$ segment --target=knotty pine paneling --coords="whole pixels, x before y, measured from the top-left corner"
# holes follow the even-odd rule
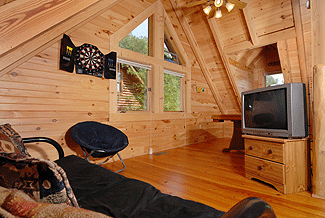
[[[69,130],[75,123],[87,120],[93,120],[113,125],[121,130],[128,136],[130,145],[120,153],[124,159],[148,153],[151,147],[155,152],[188,144],[205,141],[229,135],[233,130],[225,128],[223,123],[212,123],[211,114],[221,114],[211,93],[193,52],[176,16],[171,15],[170,19],[189,58],[192,65],[193,75],[191,83],[206,88],[207,92],[198,94],[194,88],[190,91],[195,94],[191,101],[192,109],[188,116],[168,120],[147,118],[142,121],[132,121],[122,120],[113,123],[109,122],[109,81],[88,75],[80,75],[59,70],[59,53],[60,41],[56,42],[51,46],[33,57],[0,78],[0,119],[1,123],[11,123],[16,130],[24,137],[43,136],[55,139],[63,146],[66,155],[75,154],[82,156],[81,149],[72,140]],[[154,1],[146,1],[134,0],[132,1],[122,1],[106,12],[98,16],[69,35],[76,46],[86,43],[94,44],[104,53],[109,53],[109,37],[120,28],[139,14]],[[36,145],[29,145],[30,154],[48,159],[57,159],[56,150],[44,144]]]
[[[257,35],[260,36],[268,34],[286,29],[294,26],[293,15],[292,9],[291,0],[276,0],[272,1],[266,0],[251,0],[249,2],[252,15],[254,18],[254,24],[256,28]]]
[[[245,70],[238,68],[235,66],[231,66],[232,70],[235,74],[235,79],[239,92],[240,93],[244,91],[246,91],[254,89],[253,86],[253,73],[250,71]]]
[[[246,25],[241,25],[246,22],[243,16],[242,11],[237,8],[234,8],[230,13],[226,10],[222,10],[222,15],[223,13],[222,19],[216,19],[216,22],[220,31],[219,31],[221,35],[221,40],[224,46],[226,46],[236,44],[247,41],[251,40],[250,39],[249,33]]]
[[[227,113],[239,113],[240,109],[238,107],[236,99],[226,71],[223,65],[223,63],[216,46],[212,35],[209,29],[209,25],[207,24],[206,17],[201,13],[194,13],[192,14],[188,14],[186,17],[189,22],[190,28],[194,35],[196,41],[204,58],[205,63],[209,70],[213,81],[222,100],[222,103],[227,110],[226,114]]]

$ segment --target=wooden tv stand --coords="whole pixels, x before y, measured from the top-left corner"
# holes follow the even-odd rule
[[[272,185],[280,192],[287,194],[307,190],[308,186],[307,154],[307,138],[301,139],[286,139],[263,137],[248,135],[243,135],[245,146],[245,176],[250,179],[255,178]]]

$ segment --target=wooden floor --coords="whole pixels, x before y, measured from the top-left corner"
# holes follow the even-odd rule
[[[218,140],[186,146],[169,150],[151,155],[145,155],[125,160],[126,168],[121,174],[128,177],[138,179],[150,183],[163,192],[203,203],[223,211],[227,211],[234,205],[242,199],[253,196],[262,198],[270,204],[279,218],[300,217],[325,217],[325,200],[312,198],[310,192],[304,192],[296,194],[282,194],[273,188],[255,181],[244,178],[244,154],[236,152],[226,153],[222,153],[222,149],[228,146],[230,140],[218,139]],[[121,165],[120,161],[106,164],[105,167],[112,170],[118,169]]]

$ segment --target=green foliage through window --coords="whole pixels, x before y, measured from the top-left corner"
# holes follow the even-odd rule
[[[127,49],[133,51],[143,54],[148,55],[148,38],[146,37],[138,37],[131,34],[133,33],[130,33],[119,42],[119,47]]]
[[[181,77],[164,73],[164,111],[181,111]]]
[[[273,74],[267,75],[265,76],[266,82],[266,87],[276,85],[284,84],[283,74],[281,73],[279,74]]]
[[[146,55],[148,55],[148,19],[147,19],[142,23],[130,33],[119,42],[119,47],[123,48],[136,52]]]

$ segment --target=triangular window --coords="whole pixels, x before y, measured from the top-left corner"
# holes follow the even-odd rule
[[[173,37],[168,37],[166,32],[165,31],[164,38],[164,60],[167,61],[180,65],[181,65],[181,62],[178,53],[177,55],[177,50],[175,48],[175,44],[174,46],[172,40],[169,40]]]
[[[148,51],[149,31],[149,18],[148,18],[137,27],[119,42],[119,47],[127,49],[133,51],[143,54],[148,55]]]

